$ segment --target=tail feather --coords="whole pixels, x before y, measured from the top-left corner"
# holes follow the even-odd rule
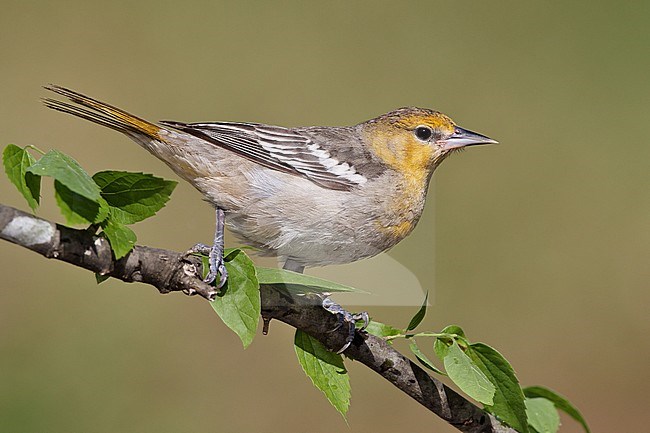
[[[48,98],[43,98],[42,100],[45,106],[52,109],[91,121],[100,125],[108,127],[122,133],[136,133],[139,132],[126,123],[117,121],[114,119],[99,113],[94,112],[71,104]]]
[[[49,98],[44,98],[43,103],[49,108],[79,117],[126,134],[140,136],[144,135],[155,140],[161,140],[158,134],[161,128],[154,124],[108,104],[89,97],[69,89],[57,85],[49,84],[45,89],[66,97],[79,106]]]

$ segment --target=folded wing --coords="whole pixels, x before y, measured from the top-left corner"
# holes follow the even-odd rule
[[[327,143],[319,143],[306,134],[287,128],[251,123],[219,122],[209,123],[186,123],[171,121],[161,121],[160,123],[203,139],[217,146],[228,149],[250,160],[268,168],[291,174],[303,176],[326,188],[338,190],[349,190],[364,183],[368,180],[348,162],[340,161],[327,150]]]

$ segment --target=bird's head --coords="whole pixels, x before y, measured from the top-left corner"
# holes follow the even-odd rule
[[[453,152],[468,146],[497,143],[497,141],[482,135],[457,126],[453,120],[444,114],[433,110],[413,107],[406,107],[388,113],[363,123],[359,125],[363,138],[378,157],[391,167],[409,176],[417,176],[422,175],[428,177],[444,158]]]

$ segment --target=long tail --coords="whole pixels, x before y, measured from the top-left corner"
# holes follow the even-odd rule
[[[159,135],[160,127],[143,119],[136,117],[125,111],[66,88],[56,85],[51,84],[43,87],[53,92],[66,97],[76,105],[49,98],[44,98],[43,103],[49,108],[76,116],[121,132],[137,139],[146,137],[155,140],[161,140]]]

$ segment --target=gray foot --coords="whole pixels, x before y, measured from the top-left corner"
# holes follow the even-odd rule
[[[331,332],[333,332],[344,326],[346,327],[348,334],[346,338],[344,346],[335,353],[339,354],[343,353],[350,345],[354,339],[356,328],[356,322],[362,320],[363,324],[360,329],[361,332],[369,325],[369,317],[367,312],[358,313],[354,314],[347,311],[337,303],[328,298],[325,298],[321,306],[326,310],[337,316],[338,324]]]
[[[213,245],[209,246],[204,244],[197,244],[189,251],[209,256],[209,274],[205,277],[204,282],[211,284],[215,281],[218,275],[220,276],[218,284],[215,286],[219,289],[223,287],[227,281],[228,275],[224,260],[224,236],[225,214],[224,210],[217,207],[215,211],[216,221],[216,227]]]
[[[218,275],[220,276],[219,281],[216,287],[221,289],[227,280],[228,274],[225,265],[223,255],[223,248],[216,245],[211,246],[199,243],[195,245],[190,249],[189,253],[196,253],[208,256],[209,260],[209,271],[207,275],[204,279],[204,282],[211,284],[215,281]]]

